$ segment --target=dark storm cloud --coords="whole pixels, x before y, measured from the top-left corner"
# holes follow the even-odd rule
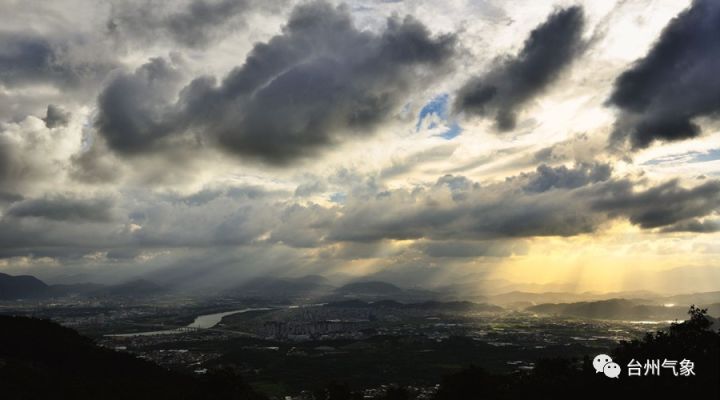
[[[496,60],[494,67],[485,75],[473,78],[459,90],[455,103],[456,112],[464,111],[467,115],[483,116],[494,115],[499,130],[512,130],[515,126],[517,113],[528,101],[548,87],[570,63],[582,53],[586,46],[581,37],[584,24],[583,9],[578,6],[560,10],[550,15],[546,21],[534,29],[526,40],[522,49],[516,56],[507,56]]]
[[[540,173],[532,173],[512,178],[500,183],[485,185],[473,182],[464,177],[444,176],[433,186],[425,189],[419,188],[412,191],[398,190],[381,192],[373,198],[349,202],[328,236],[332,240],[369,242],[382,239],[420,239],[445,240],[454,239],[479,240],[536,236],[571,236],[594,231],[606,219],[597,213],[587,212],[587,201],[579,201],[577,191],[563,189],[539,193],[525,191],[523,187],[538,177]]]
[[[71,81],[75,78],[72,70],[61,64],[57,64],[58,55],[55,48],[44,38],[28,36],[18,34],[0,33],[0,82],[9,87],[38,80],[55,80],[63,82]]]
[[[379,34],[359,30],[355,27],[347,10],[343,7],[335,8],[321,1],[296,7],[282,32],[265,43],[257,43],[243,64],[230,72],[220,84],[210,77],[197,78],[180,91],[180,100],[174,104],[169,103],[170,93],[157,94],[142,87],[148,73],[142,71],[120,77],[111,83],[100,98],[99,132],[106,138],[111,149],[127,154],[151,150],[153,144],[161,137],[189,133],[206,136],[227,152],[280,165],[313,154],[319,149],[340,141],[343,137],[367,134],[396,112],[408,93],[423,82],[428,82],[448,65],[455,45],[455,37],[450,35],[433,38],[421,23],[409,17],[403,20],[389,19],[385,30]]]
[[[166,98],[172,95],[180,77],[180,72],[169,62],[161,58],[154,58],[131,74],[120,74],[112,80],[100,95],[98,99],[99,114],[95,122],[97,128],[112,149],[119,153],[127,154],[153,150],[154,143],[169,133],[172,129],[169,122],[163,121],[167,109]]]
[[[720,3],[714,0],[695,0],[691,7],[670,21],[648,54],[617,78],[609,102],[621,110],[613,135],[614,143],[628,141],[636,149],[647,147],[656,140],[667,141],[682,140],[698,136],[702,131],[693,119],[703,116],[715,117],[720,110],[720,79],[717,73],[720,69]]]
[[[224,188],[218,195],[204,190],[190,196],[163,192],[159,193],[135,192],[132,197],[120,195],[94,198],[76,198],[68,196],[56,196],[17,201],[4,210],[0,219],[0,248],[7,254],[23,255],[46,249],[57,257],[67,257],[77,254],[87,254],[121,248],[156,251],[162,249],[195,248],[218,246],[239,246],[252,244],[262,235],[281,225],[280,221],[285,205],[276,201],[279,194],[265,190],[258,194],[256,189],[249,187]]]
[[[520,175],[500,183],[485,185],[454,179],[462,184],[452,186],[441,182],[429,188],[418,188],[412,191],[398,190],[380,192],[373,198],[365,198],[361,201],[349,199],[327,237],[329,241],[371,242],[385,239],[480,240],[542,236],[570,236],[594,232],[612,220],[626,219],[644,229],[661,228],[713,215],[717,212],[720,204],[720,181],[713,181],[691,188],[683,188],[675,180],[639,191],[640,183],[625,179],[611,178],[608,165],[599,164],[594,166],[578,165],[571,169],[544,167],[533,173]],[[453,182],[447,177],[442,177],[443,182]]]
[[[237,25],[242,24],[242,18],[248,11],[260,8],[267,8],[285,2],[281,0],[262,1],[244,0],[194,0],[186,4],[177,5],[173,2],[160,3],[147,1],[117,5],[112,9],[107,25],[110,35],[142,42],[151,42],[164,39],[168,39],[177,44],[195,48],[204,46],[217,39],[225,32],[233,28],[233,22]]]
[[[47,108],[46,115],[43,119],[47,128],[51,129],[59,127],[63,127],[67,125],[71,117],[71,113],[66,111],[62,108],[56,105],[50,104]]]
[[[711,181],[688,189],[673,182],[638,190],[640,183],[625,179],[589,179],[544,191],[529,191],[524,188],[544,174],[538,170],[494,183],[482,184],[461,176],[443,176],[433,184],[393,190],[368,184],[366,190],[349,193],[344,204],[330,206],[308,203],[301,205],[287,200],[291,192],[276,193],[248,187],[205,189],[193,194],[138,193],[131,199],[82,199],[60,196],[17,201],[5,210],[0,221],[0,257],[48,256],[61,260],[90,258],[83,262],[122,262],[144,252],[170,254],[176,252],[214,249],[223,252],[233,248],[242,253],[289,251],[293,249],[317,249],[328,259],[373,257],[382,254],[381,241],[391,239],[422,239],[407,249],[415,254],[434,258],[503,257],[526,252],[525,236],[571,236],[594,232],[613,220],[627,220],[645,229],[713,231],[691,227],[697,220],[709,226],[720,200],[720,181]],[[589,176],[594,167],[577,165],[565,171],[568,176]]]
[[[681,232],[704,233],[711,233],[720,231],[720,220],[716,219],[712,220],[704,220],[702,221],[694,219],[692,220],[685,221],[663,228],[661,232]]]
[[[538,166],[536,172],[530,175],[529,181],[524,187],[525,190],[531,192],[543,192],[554,188],[571,189],[581,187],[589,184],[608,180],[611,175],[612,169],[609,164],[581,164],[571,169],[565,166],[553,167],[543,164]]]
[[[114,66],[113,62],[106,60],[99,60],[91,62],[74,60],[71,51],[72,47],[79,44],[72,42],[60,42],[56,43],[48,38],[21,33],[0,32],[0,84],[10,88],[29,84],[48,83],[64,88],[74,88],[100,79]]]
[[[21,200],[24,198],[22,196],[14,193],[10,193],[2,191],[0,191],[0,206],[4,206]]]
[[[162,196],[164,200],[176,203],[180,202],[192,206],[201,206],[209,203],[219,198],[228,197],[238,200],[246,199],[251,200],[279,197],[289,194],[287,192],[270,190],[261,186],[249,185],[242,185],[240,186],[232,186],[213,188],[206,188],[189,195],[181,195],[170,193]]]
[[[720,209],[720,181],[710,181],[691,189],[687,189],[680,186],[677,180],[673,180],[661,185],[638,192],[633,191],[632,185],[628,182],[614,186],[611,190],[607,190],[603,193],[598,193],[601,197],[595,200],[593,204],[594,209],[610,213],[610,215],[618,215],[627,217],[630,222],[643,228],[656,228],[674,224],[694,218],[710,215]]]
[[[45,111],[48,104],[61,102],[65,105],[71,106],[88,101],[92,101],[101,82],[110,71],[118,65],[114,54],[96,41],[84,34],[68,35],[65,31],[40,34],[29,28],[25,31],[11,31],[0,29],[0,87],[8,90],[0,90],[0,119],[12,122],[22,121],[30,115],[39,115]],[[32,24],[42,24],[42,18],[38,17]],[[41,92],[25,89],[30,87],[41,89]],[[9,16],[13,13],[13,6],[9,6]],[[50,87],[58,90],[45,90]]]
[[[38,199],[26,200],[12,204],[6,211],[4,215],[19,218],[34,217],[57,221],[83,221],[106,222],[113,220],[113,201],[109,199],[79,199],[59,196]]]

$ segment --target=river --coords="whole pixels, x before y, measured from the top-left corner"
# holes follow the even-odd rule
[[[244,313],[254,311],[262,311],[271,310],[274,308],[248,308],[244,309],[225,312],[202,315],[195,318],[195,320],[184,328],[179,328],[163,330],[140,332],[117,334],[109,334],[104,336],[119,337],[143,336],[162,335],[169,335],[187,332],[185,328],[200,329],[209,329],[214,327],[221,321],[223,317],[235,314]]]

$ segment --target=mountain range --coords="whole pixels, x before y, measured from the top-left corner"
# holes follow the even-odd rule
[[[115,285],[104,285],[92,283],[66,284],[49,285],[33,276],[14,276],[0,273],[0,300],[10,300],[56,298],[74,296],[105,297],[122,297],[156,295],[166,293],[166,288],[147,280],[139,279]]]
[[[526,308],[526,311],[540,314],[597,319],[636,320],[682,320],[687,317],[688,304],[683,303],[678,305],[660,305],[644,304],[635,300],[621,299],[610,299],[606,300],[587,302],[542,304]],[[709,314],[715,316],[720,315],[720,303],[704,303],[699,306],[708,309]]]
[[[50,287],[40,280],[32,276],[23,275],[17,276],[13,276],[0,273],[0,299],[5,300],[10,300],[26,298],[33,298],[42,297],[49,291]]]
[[[211,294],[239,298],[250,298],[279,302],[283,301],[325,303],[336,307],[439,308],[460,312],[512,310],[544,315],[605,319],[632,320],[668,320],[684,318],[687,307],[691,304],[708,307],[711,315],[720,315],[720,291],[665,296],[647,291],[600,293],[547,292],[541,293],[514,291],[486,296],[476,296],[466,299],[441,289],[433,290],[400,287],[391,283],[380,281],[355,281],[336,287],[327,279],[317,274],[294,278],[261,277],[240,284],[228,290]],[[137,279],[114,285],[105,285],[90,283],[49,285],[33,276],[13,276],[0,273],[0,300],[9,301],[21,299],[31,300],[68,297],[111,298],[137,298],[176,294],[185,294],[184,290],[143,279]]]

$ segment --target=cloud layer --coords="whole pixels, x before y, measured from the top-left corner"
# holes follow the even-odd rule
[[[168,40],[178,45],[194,48],[207,45],[214,39],[220,38],[224,31],[232,29],[233,22],[239,25],[241,17],[255,6],[263,4],[267,5],[274,2],[255,2],[243,0],[223,0],[219,1],[193,0],[187,4],[163,3],[145,1],[120,3],[113,6],[111,15],[107,22],[108,33],[113,37],[136,42],[154,42],[160,40]]]
[[[318,149],[337,143],[346,137],[367,135],[399,110],[403,100],[412,91],[427,84],[450,63],[456,39],[451,35],[432,37],[427,28],[409,16],[403,19],[390,18],[383,32],[376,34],[356,29],[347,9],[323,3],[311,3],[294,9],[282,32],[265,43],[256,44],[242,66],[235,68],[219,83],[212,77],[196,78],[180,91],[178,103],[167,102],[175,96],[169,84],[175,81],[176,73],[164,60],[156,59],[136,70],[134,74],[124,74],[112,81],[100,97],[99,133],[106,138],[111,149],[126,154],[152,150],[158,140],[190,134],[199,135],[228,152],[274,164],[282,164],[315,154]]]
[[[720,29],[720,3],[710,0],[695,0],[689,8],[671,21],[648,53],[617,78],[609,103],[619,108],[621,113],[612,136],[615,142],[629,141],[634,149],[646,148],[656,141],[676,141],[697,137],[702,133],[696,119],[700,117],[715,117],[720,110],[720,81],[715,77],[720,67],[720,43],[717,39]]]
[[[518,54],[513,56],[506,55],[497,59],[492,69],[483,75],[471,79],[459,90],[455,103],[455,109],[472,116],[494,116],[498,130],[504,131],[511,130],[516,126],[517,114],[527,102],[547,88],[573,60],[581,54],[585,47],[582,37],[584,22],[582,7],[576,6],[556,11],[550,15],[547,20],[533,30]]]
[[[90,3],[80,0],[50,2],[10,2],[0,15],[0,234],[0,271],[116,281],[144,275],[157,279],[222,285],[259,275],[294,276],[317,273],[344,277],[365,276],[424,284],[423,280],[466,281],[507,270],[528,281],[537,275],[516,272],[529,265],[543,273],[621,265],[629,269],[717,264],[720,192],[717,127],[720,8],[712,1],[696,0],[688,7],[676,2],[556,2],[438,2],[328,1],[130,0]]]

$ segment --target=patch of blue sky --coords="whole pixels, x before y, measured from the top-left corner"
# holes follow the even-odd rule
[[[690,161],[694,153],[685,153],[681,154],[668,155],[651,159],[641,164],[643,165],[657,165],[670,164],[685,163]]]
[[[420,111],[418,116],[418,120],[416,126],[416,131],[419,131],[425,118],[426,118],[434,114],[442,120],[447,120],[448,116],[448,109],[449,95],[446,93],[437,96],[430,100]]]
[[[712,149],[705,152],[694,151],[686,153],[670,155],[656,158],[647,161],[642,164],[646,165],[659,165],[666,164],[689,163],[699,163],[720,160],[720,149]]]
[[[447,93],[443,93],[434,97],[421,109],[418,115],[418,120],[416,126],[416,132],[419,132],[423,126],[423,122],[428,118],[430,121],[427,127],[428,130],[433,130],[447,126],[445,131],[436,135],[448,140],[452,139],[460,135],[463,131],[458,122],[449,120],[449,101],[450,97]]]
[[[457,122],[453,122],[450,126],[448,130],[445,132],[440,134],[439,136],[444,138],[448,140],[450,140],[456,137],[461,134],[463,130]]]
[[[713,149],[706,152],[697,154],[693,157],[692,162],[706,162],[711,161],[720,160],[720,149]]]
[[[338,192],[330,195],[330,201],[337,204],[344,204],[346,200],[347,196],[346,193]]]

